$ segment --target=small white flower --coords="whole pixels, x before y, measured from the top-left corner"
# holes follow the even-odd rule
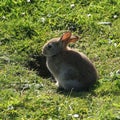
[[[47,17],[51,17],[51,14],[48,14]]]
[[[31,2],[31,0],[27,0],[27,2]]]
[[[12,105],[10,106],[8,106],[8,110],[13,110],[14,108]]]
[[[80,116],[78,114],[74,114],[73,116],[74,118],[78,118]]]
[[[20,14],[24,16],[25,14],[25,13],[24,11],[23,13]]]
[[[112,17],[116,19],[116,18],[119,16],[115,15]]]
[[[1,17],[4,19],[6,19],[6,17],[4,16]]]
[[[108,39],[108,43],[111,44],[112,43],[111,39]]]
[[[114,44],[115,48],[117,45],[115,42]]]
[[[75,7],[75,4],[71,4],[70,7],[73,8]]]
[[[110,76],[113,77],[114,73],[112,72],[110,72]]]
[[[43,23],[45,22],[45,18],[43,16],[41,19],[42,24]]]
[[[91,17],[91,14],[89,14],[86,16]]]

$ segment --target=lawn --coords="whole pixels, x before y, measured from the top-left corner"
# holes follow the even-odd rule
[[[0,3],[0,120],[120,120],[120,0],[70,0],[23,0],[1,0]],[[42,55],[41,51],[44,44],[51,38],[61,36],[64,32],[69,30],[74,34],[79,36],[80,40],[75,44],[70,44],[70,47],[86,54],[91,60],[96,67],[99,75],[99,82],[88,92],[58,92],[54,82],[53,78],[47,69],[45,65],[45,59]]]

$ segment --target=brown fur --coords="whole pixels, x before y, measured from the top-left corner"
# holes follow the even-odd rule
[[[46,63],[48,68],[53,75],[56,80],[58,84],[58,87],[63,88],[66,90],[72,90],[70,89],[79,90],[85,90],[89,88],[94,84],[96,83],[98,77],[97,74],[96,70],[94,66],[90,60],[82,53],[77,52],[73,50],[69,49],[66,47],[69,42],[74,42],[78,40],[78,37],[76,36],[71,36],[71,34],[70,32],[66,32],[60,39],[53,39],[49,42],[43,47],[43,53],[46,57],[47,59]]]

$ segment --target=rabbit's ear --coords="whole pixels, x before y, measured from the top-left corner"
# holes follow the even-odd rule
[[[60,41],[62,41],[62,46],[66,47],[68,43],[73,42],[75,42],[80,38],[76,36],[70,36],[72,35],[71,32],[67,32],[65,33],[64,33],[62,37],[61,36]]]
[[[60,41],[68,41],[69,40],[71,36],[71,32],[65,32],[61,38],[60,37]]]
[[[68,39],[68,43],[71,42],[75,42],[80,38],[77,36],[71,36],[69,40]]]

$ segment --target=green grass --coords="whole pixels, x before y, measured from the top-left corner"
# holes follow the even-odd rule
[[[31,0],[31,2],[27,2],[26,0],[1,0],[0,3],[0,120],[120,120],[120,0],[72,0]],[[70,46],[81,51],[86,54],[94,63],[99,74],[99,82],[94,89],[88,92],[70,92],[60,93],[56,91],[55,83],[51,81],[46,72],[46,78],[44,78],[40,75],[38,70],[42,71],[44,69],[40,66],[46,61],[41,60],[41,51],[42,47],[46,41],[52,38],[60,35],[67,30],[71,30],[75,34],[81,36],[81,39],[75,44],[71,44]],[[100,22],[110,22],[110,25],[105,25]]]

